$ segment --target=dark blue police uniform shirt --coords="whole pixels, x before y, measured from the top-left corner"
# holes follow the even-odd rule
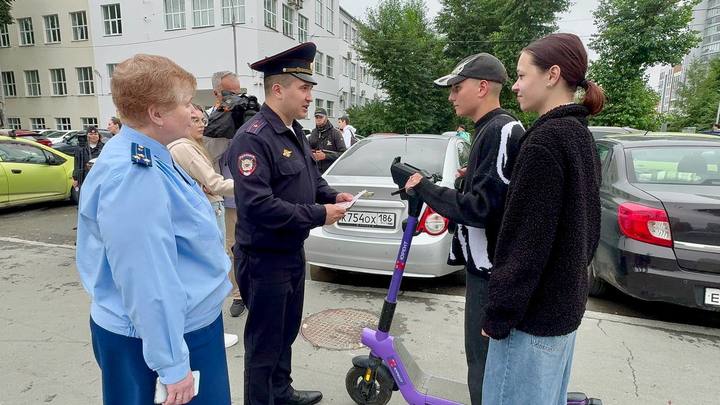
[[[320,204],[335,203],[337,193],[321,176],[313,160],[308,142],[302,131],[302,126],[294,120],[292,132],[271,108],[264,104],[259,112],[238,130],[228,152],[228,161],[234,181],[234,190],[237,209],[236,244],[242,249],[258,252],[279,253],[291,253],[301,249],[312,228],[323,225],[326,217],[325,207]]]

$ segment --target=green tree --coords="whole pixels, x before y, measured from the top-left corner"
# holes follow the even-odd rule
[[[13,21],[12,17],[10,13],[11,7],[11,2],[14,0],[0,0],[0,24],[11,24]]]
[[[359,28],[361,42],[355,47],[359,55],[369,66],[371,73],[378,81],[387,94],[387,100],[352,109],[351,118],[354,124],[364,132],[371,127],[374,131],[408,133],[440,133],[452,126],[454,115],[447,98],[447,91],[433,86],[432,81],[448,72],[449,64],[442,52],[444,42],[431,28],[423,0],[384,0],[374,9],[369,10],[366,23]]]
[[[716,118],[718,103],[720,103],[720,58],[715,58],[709,61],[703,61],[697,60],[691,64],[687,72],[685,81],[678,89],[677,93],[678,99],[673,105],[677,107],[677,111],[670,119],[670,130],[679,130],[685,127],[694,127],[701,131],[710,129]]]
[[[595,22],[599,32],[591,42],[591,46],[598,54],[599,58],[591,67],[590,77],[604,88],[608,100],[605,110],[599,115],[593,118],[592,123],[599,125],[631,126],[641,129],[656,129],[660,118],[655,109],[659,97],[647,84],[646,69],[657,64],[677,64],[700,40],[698,34],[690,28],[693,8],[700,0],[600,0],[599,7],[594,11]]]
[[[556,31],[558,14],[567,10],[571,2],[567,0],[441,0],[442,8],[435,21],[438,31],[444,35],[447,41],[444,54],[454,63],[469,55],[481,52],[491,53],[500,59],[505,65],[512,82],[516,75],[517,60],[522,49],[533,41]],[[511,91],[510,86],[506,86],[501,97],[502,106],[519,114],[519,108],[514,95]],[[520,114],[524,122],[535,116]]]

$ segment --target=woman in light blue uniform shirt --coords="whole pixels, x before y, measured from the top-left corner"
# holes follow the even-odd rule
[[[231,287],[227,276],[230,266],[210,203],[196,182],[178,166],[174,164],[166,145],[186,135],[190,128],[191,101],[196,85],[194,77],[167,58],[149,55],[137,55],[116,66],[111,83],[113,100],[125,123],[119,134],[108,142],[85,182],[80,196],[77,247],[77,266],[84,286],[92,298],[90,326],[94,353],[102,374],[103,404],[153,404],[156,378],[167,386],[168,398],[165,404],[225,405],[231,403],[223,337],[221,306]],[[191,371],[200,370],[200,393],[194,397],[194,380]]]

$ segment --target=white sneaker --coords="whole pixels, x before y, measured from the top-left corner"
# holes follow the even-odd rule
[[[225,348],[229,348],[233,346],[238,343],[239,339],[237,335],[233,334],[224,333],[224,340]]]

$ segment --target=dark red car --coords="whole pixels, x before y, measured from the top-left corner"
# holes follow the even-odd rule
[[[52,147],[52,143],[50,139],[34,131],[19,129],[11,130],[7,131],[7,135],[11,137],[17,137],[23,139],[30,139],[49,147]]]

